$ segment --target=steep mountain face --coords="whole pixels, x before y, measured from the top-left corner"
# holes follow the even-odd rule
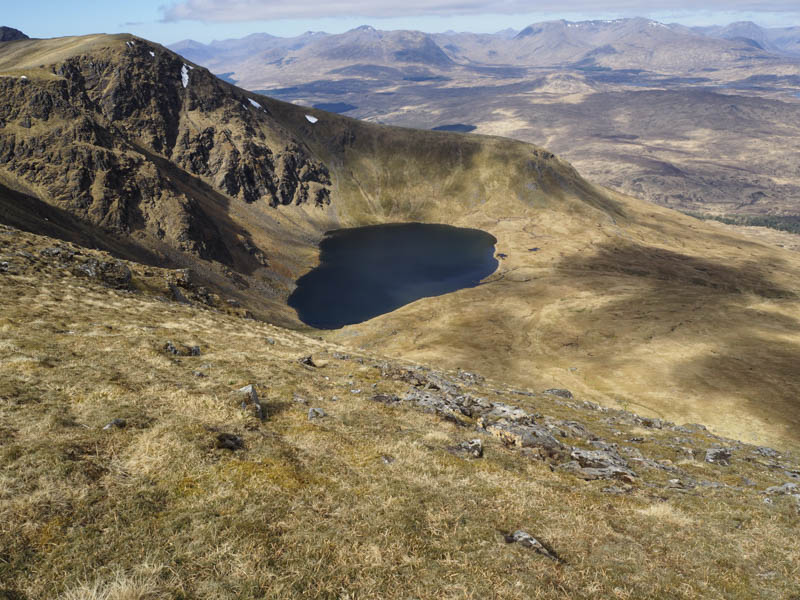
[[[0,26],[0,42],[16,41],[20,40],[29,39],[29,37],[21,31],[10,27],[4,26]]]
[[[330,202],[329,171],[255,102],[208,73],[153,45],[133,40],[97,40],[90,53],[74,56],[26,75],[0,78],[0,93],[5,101],[0,109],[0,163],[5,174],[19,187],[97,225],[124,235],[142,233],[185,251],[227,262],[231,260],[214,219],[181,177],[181,172],[201,178],[215,193],[246,202],[263,202],[271,206],[308,203],[320,205]],[[17,45],[2,55],[3,66],[28,67],[20,58],[28,48]],[[60,52],[60,41],[39,43],[37,52]]]

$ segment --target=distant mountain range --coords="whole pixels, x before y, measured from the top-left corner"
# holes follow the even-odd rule
[[[750,43],[754,43],[757,47],[774,52],[782,53],[793,56],[800,56],[800,27],[768,28],[763,28],[752,22],[745,21],[733,23],[725,26],[696,27],[692,30],[709,36],[732,40],[740,40]]]
[[[383,76],[393,74],[399,78],[447,76],[450,71],[466,69],[504,77],[515,74],[522,76],[528,68],[565,67],[587,70],[624,69],[680,74],[737,67],[749,63],[778,63],[787,58],[800,56],[800,27],[767,29],[751,23],[736,23],[723,27],[691,28],[676,24],[665,24],[643,18],[573,22],[562,20],[532,24],[520,31],[506,30],[493,34],[451,32],[432,34],[415,31],[380,31],[366,25],[341,34],[310,32],[289,39],[263,34],[202,44],[191,39],[172,44],[170,48],[218,73],[227,74],[242,85],[255,89],[293,84],[322,77]]]

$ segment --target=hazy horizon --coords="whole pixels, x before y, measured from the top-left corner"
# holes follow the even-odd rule
[[[283,37],[293,37],[309,31],[338,34],[366,24],[381,30],[417,30],[429,33],[456,32],[493,33],[506,29],[520,30],[532,23],[562,19],[570,21],[609,20],[639,16],[661,22],[693,26],[727,25],[734,22],[751,21],[763,27],[785,27],[800,24],[800,10],[794,2],[779,0],[769,2],[709,1],[702,10],[693,8],[686,1],[663,2],[655,9],[649,4],[624,0],[604,4],[604,10],[597,10],[594,4],[582,1],[538,3],[535,12],[525,2],[510,0],[500,6],[479,1],[459,2],[439,0],[439,4],[407,2],[401,5],[377,2],[367,6],[346,3],[327,4],[304,0],[287,5],[270,0],[186,0],[165,5],[162,0],[146,0],[133,4],[111,4],[99,6],[88,0],[83,0],[66,5],[55,0],[19,5],[3,24],[20,30],[31,37],[43,38],[96,33],[131,33],[166,45],[187,39],[207,43],[217,40],[241,38],[258,32]]]

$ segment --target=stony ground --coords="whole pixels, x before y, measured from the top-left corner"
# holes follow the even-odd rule
[[[796,449],[758,447],[715,436],[701,425],[678,425],[588,403],[566,390],[522,390],[463,371],[449,372],[364,354],[246,318],[199,302],[183,274],[116,261],[107,255],[4,227],[0,229],[0,590],[0,598],[489,598],[791,598],[800,594],[799,469]]]

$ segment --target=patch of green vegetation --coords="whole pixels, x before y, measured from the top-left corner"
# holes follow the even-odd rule
[[[689,211],[683,213],[701,220],[712,220],[731,225],[742,226],[753,226],[764,227],[796,234],[800,234],[800,215],[718,215]]]

